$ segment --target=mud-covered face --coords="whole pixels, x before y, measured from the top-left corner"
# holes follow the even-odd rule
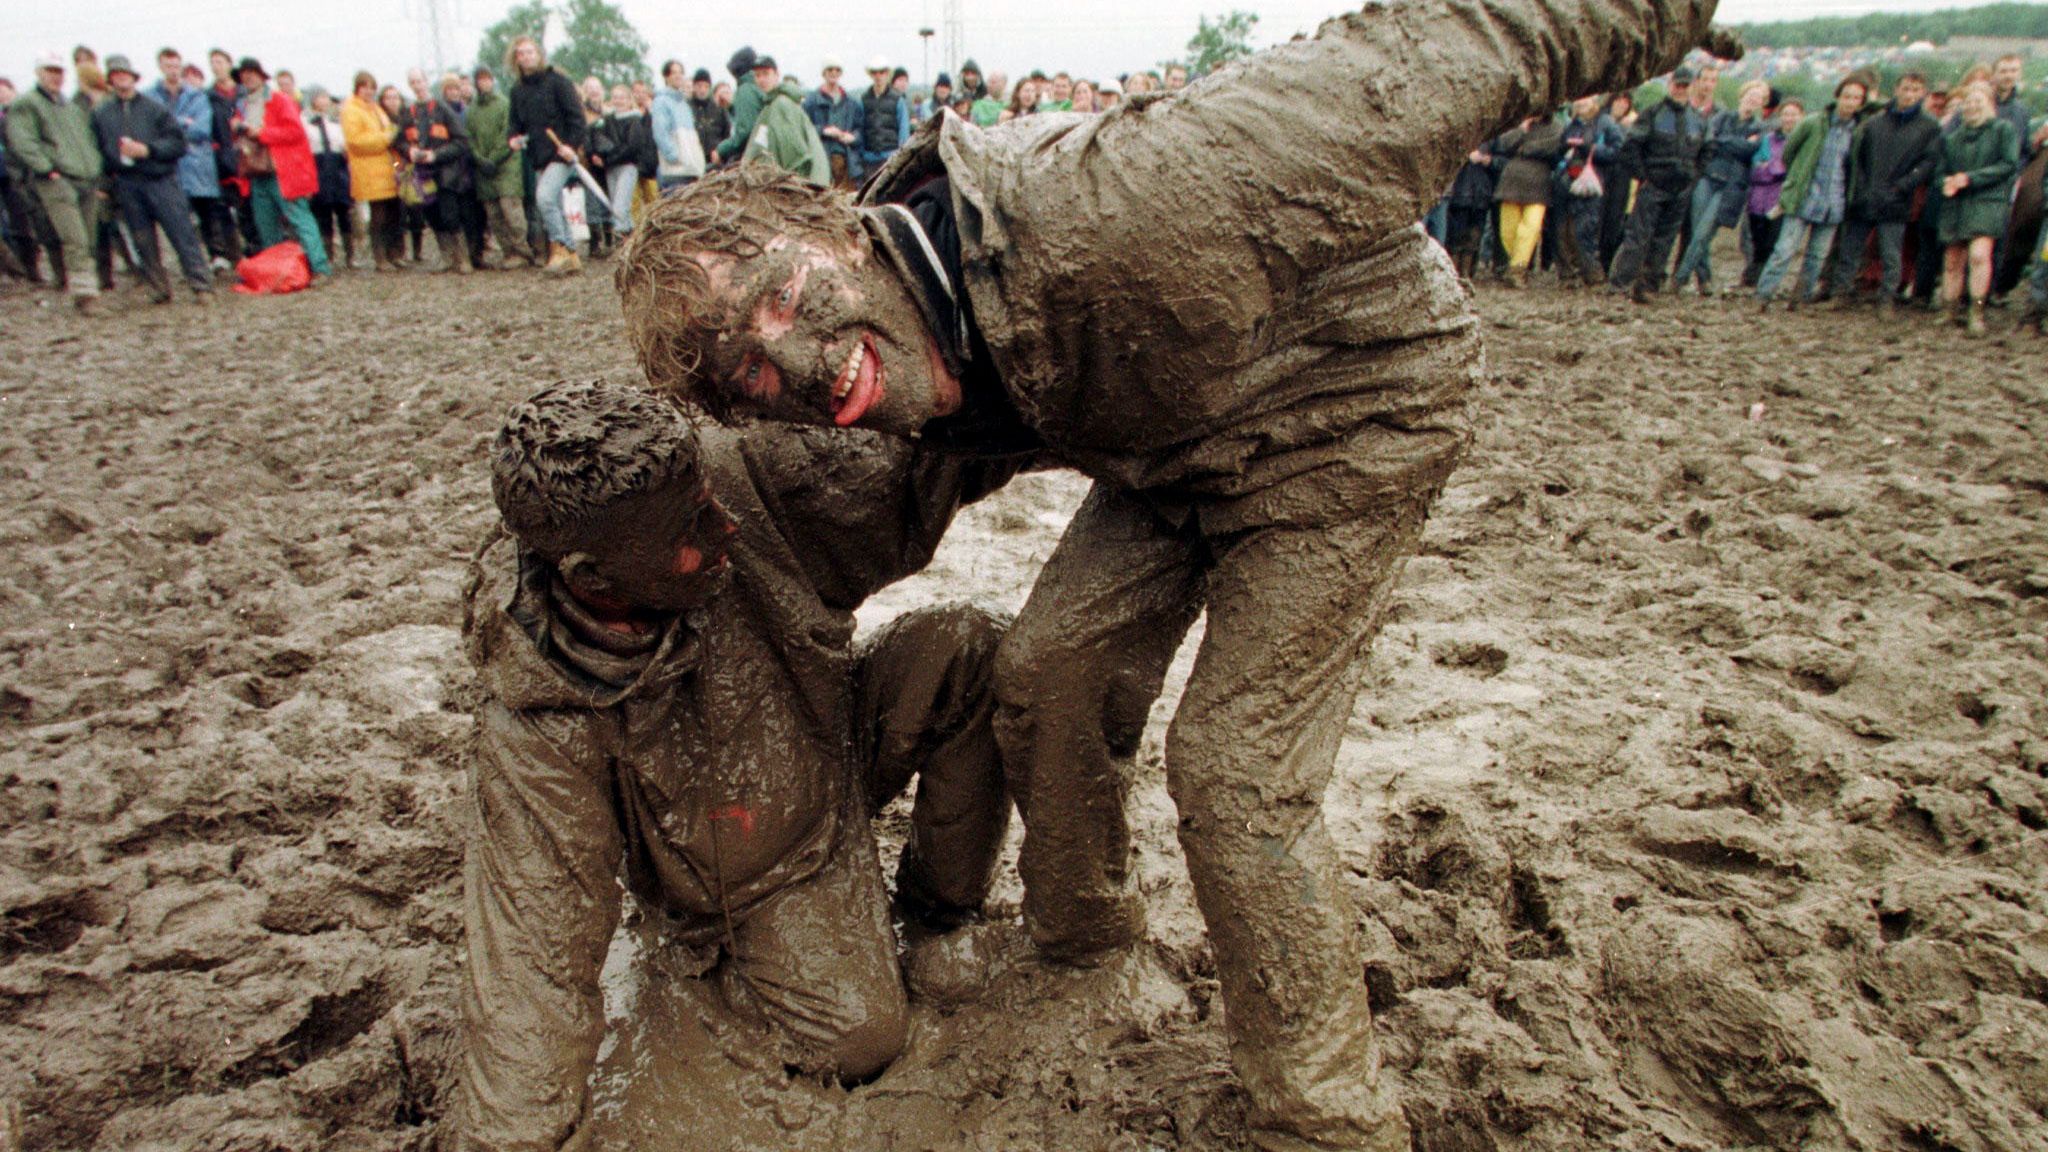
[[[705,385],[733,409],[771,419],[913,434],[932,418],[956,411],[960,403],[959,383],[947,369],[909,289],[864,245],[831,250],[810,242],[778,236],[760,255],[742,260],[713,254],[702,257],[715,293],[714,320],[720,333],[708,361]]]
[[[639,609],[668,614],[703,605],[719,593],[728,577],[730,544],[738,526],[698,476],[688,475],[618,501],[590,517],[573,549],[589,558],[589,565],[565,573],[578,597],[605,611]]]

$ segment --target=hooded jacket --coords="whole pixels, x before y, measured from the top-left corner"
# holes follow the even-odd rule
[[[510,149],[510,100],[494,89],[491,93],[480,93],[468,110],[464,125],[468,135],[477,196],[487,199],[518,198],[524,193],[524,171],[520,156]]]
[[[729,135],[716,147],[716,154],[720,160],[728,160],[739,156],[752,138],[756,122],[765,102],[765,97],[754,81],[752,73],[748,72],[736,80],[731,110]]]
[[[1933,194],[1940,198],[1937,222],[1939,238],[1944,245],[1960,244],[1977,237],[2002,237],[2009,219],[2013,187],[2020,167],[2020,142],[2009,121],[1995,117],[1976,127],[1960,122],[1940,142]],[[1940,197],[1940,183],[1954,173],[1969,173],[1970,184],[1954,197]]]
[[[1586,91],[1613,90],[1670,67],[1707,34],[1713,0],[1413,0],[1329,19],[1316,36],[1266,50],[1169,98],[1125,102],[1104,115],[1044,114],[988,131],[952,116],[927,122],[862,192],[863,205],[899,201],[938,174],[949,178],[968,302],[1007,402],[1060,462],[1145,497],[1176,521],[1192,513],[1207,534],[1271,524],[1326,525],[1377,513],[1390,501],[1437,489],[1466,442],[1465,392],[1482,377],[1478,325],[1447,257],[1418,224],[1463,162],[1471,142]],[[1416,74],[1456,77],[1461,99],[1447,102]],[[1117,308],[1078,306],[1073,302],[1115,298]]]
[[[478,711],[478,832],[493,839],[493,852],[472,858],[464,893],[471,932],[463,998],[467,1038],[451,1125],[461,1147],[507,1152],[554,1152],[587,1113],[587,1080],[605,1030],[599,974],[619,916],[617,876],[646,904],[665,913],[685,945],[715,940],[724,922],[823,869],[848,843],[873,854],[853,782],[852,610],[876,590],[925,566],[957,508],[1007,481],[1018,464],[945,455],[894,438],[817,429],[773,428],[747,434],[709,426],[700,431],[699,462],[710,488],[739,524],[727,587],[707,605],[668,622],[631,658],[589,648],[562,624],[550,568],[501,535],[479,552],[466,593],[465,637],[487,701]]]
[[[309,199],[319,190],[318,174],[304,126],[299,105],[281,91],[266,89],[263,120],[257,134],[258,141],[268,149],[274,164],[279,196],[287,201]]]
[[[829,186],[831,179],[829,159],[821,137],[802,107],[803,89],[794,79],[785,79],[768,97],[756,121],[756,128],[743,153],[746,160],[764,157],[822,187]]]

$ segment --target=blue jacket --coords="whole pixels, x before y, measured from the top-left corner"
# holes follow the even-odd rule
[[[1707,179],[1721,185],[1746,187],[1751,162],[1757,152],[1765,130],[1762,120],[1754,117],[1745,120],[1732,110],[1720,110],[1713,115],[1708,124],[1704,174]]]
[[[206,89],[182,85],[174,101],[170,96],[164,84],[160,81],[145,90],[146,95],[167,108],[178,123],[187,143],[187,151],[177,164],[178,184],[188,197],[215,198],[219,197],[219,176],[214,151],[213,112],[212,101]]]
[[[840,97],[835,101],[825,94],[822,89],[812,89],[803,100],[803,109],[820,134],[828,155],[841,155],[847,157],[850,178],[858,182],[863,172],[859,147],[823,135],[825,127],[835,127],[851,133],[857,142],[862,138],[865,126],[863,104],[857,96],[842,89]]]
[[[656,94],[651,115],[651,129],[661,168],[678,169],[684,167],[684,156],[677,143],[677,132],[687,130],[694,134],[696,130],[694,113],[685,90],[664,87]]]

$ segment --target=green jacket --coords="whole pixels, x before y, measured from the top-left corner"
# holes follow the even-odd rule
[[[1001,113],[1006,107],[1003,101],[984,96],[976,100],[970,110],[974,123],[981,127],[993,127],[999,122]]]
[[[1958,244],[1979,237],[2003,235],[2008,221],[2012,189],[2020,166],[2020,142],[2011,122],[1996,118],[1974,128],[1960,123],[1942,139],[1933,192],[1939,197],[1941,183],[1953,173],[1968,173],[1970,184],[1955,197],[1942,197],[1937,223],[1940,242],[1945,245]]]
[[[34,178],[44,178],[53,170],[80,181],[97,179],[103,173],[103,161],[95,139],[87,109],[67,99],[52,100],[40,87],[32,87],[9,107],[6,122],[9,159]]]
[[[510,100],[494,91],[488,95],[480,94],[468,110],[467,125],[479,196],[488,199],[523,196],[524,192],[524,172],[520,158],[509,147]]]
[[[740,155],[752,138],[756,121],[765,103],[765,98],[749,73],[737,81],[731,111],[731,133],[717,148],[718,160],[728,160]]]
[[[764,157],[822,187],[829,186],[831,179],[829,160],[821,138],[809,117],[802,109],[803,89],[794,79],[785,79],[766,99],[756,121],[757,125],[745,147],[743,158],[749,160]]]
[[[1783,217],[1789,218],[1797,215],[1813,182],[1829,126],[1834,119],[1834,106],[1831,102],[1823,111],[1806,116],[1795,129],[1786,142],[1783,156],[1788,169],[1779,202]],[[1848,173],[1843,176],[1846,200]]]

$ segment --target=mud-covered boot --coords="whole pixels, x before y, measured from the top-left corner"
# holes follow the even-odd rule
[[[1980,297],[1970,300],[1965,318],[1964,325],[1966,334],[1972,337],[1981,337],[1987,334],[1984,318],[1985,301]]]
[[[467,237],[458,235],[453,241],[450,247],[451,272],[460,276],[468,276],[475,268],[475,253],[471,251]]]
[[[1527,267],[1515,267],[1511,266],[1506,272],[1503,278],[1504,284],[1508,289],[1519,290],[1527,287],[1529,273]]]

